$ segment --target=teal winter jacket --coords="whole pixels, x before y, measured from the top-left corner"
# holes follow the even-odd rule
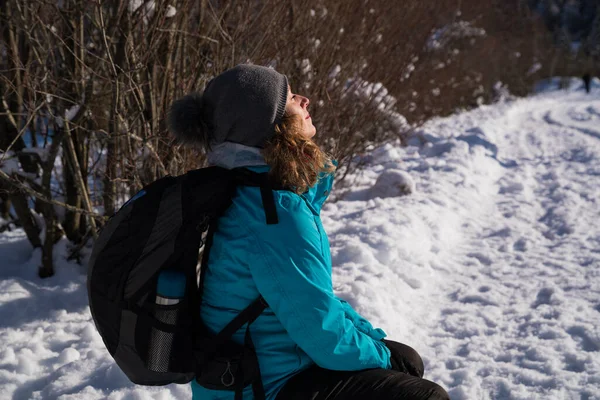
[[[329,243],[320,218],[320,210],[331,189],[334,175],[327,175],[302,196],[289,191],[273,191],[279,223],[267,226],[259,188],[242,186],[238,188],[232,204],[218,221],[205,277],[201,316],[207,327],[216,333],[261,294],[269,306],[251,326],[250,330],[256,349],[267,400],[272,400],[291,377],[313,365],[333,370],[360,370],[374,368],[390,368],[390,353],[381,340],[386,335],[379,329],[375,329],[346,302],[335,296],[332,286],[332,271]],[[192,381],[193,398],[199,400],[233,399],[235,393],[205,389]],[[232,338],[243,344],[245,325]],[[256,172],[268,172],[268,166],[256,166],[248,168]],[[250,385],[244,392],[244,399],[253,399]]]

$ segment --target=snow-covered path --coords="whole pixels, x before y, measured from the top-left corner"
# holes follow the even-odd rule
[[[331,225],[340,224],[339,230],[333,229],[335,254],[344,255],[349,238],[339,236],[349,225],[338,212],[348,207],[345,200],[361,197],[368,202],[382,201],[373,212],[365,210],[358,213],[365,235],[361,242],[371,243],[370,253],[377,258],[386,248],[373,232],[397,230],[401,235],[390,235],[387,256],[376,268],[369,259],[351,275],[342,271],[349,264],[338,259],[337,281],[347,281],[356,286],[357,278],[390,268],[400,279],[399,283],[384,271],[381,282],[368,285],[373,298],[365,301],[356,287],[341,288],[362,312],[377,319],[395,339],[414,345],[426,358],[429,378],[444,383],[453,399],[600,399],[600,172],[600,98],[576,93],[553,93],[484,108],[427,124],[424,136],[434,143],[408,157],[391,147],[375,153],[370,176],[363,177],[365,183],[372,182],[377,175],[395,168],[407,170],[417,182],[418,192],[406,200],[371,199],[355,189],[332,207]]]
[[[497,159],[502,168],[491,192],[479,197],[481,208],[461,221],[464,241],[452,251],[454,281],[444,289],[449,304],[440,310],[439,325],[431,330],[446,353],[445,373],[462,386],[454,392],[465,398],[485,398],[493,392],[493,398],[600,398],[600,366],[600,225],[600,113],[600,101],[591,102],[588,97],[574,95],[567,103],[563,97],[540,102],[518,102],[500,119],[487,121],[479,127],[498,147]],[[451,345],[442,344],[447,337],[452,338]]]
[[[429,122],[408,148],[388,144],[365,155],[366,169],[351,179],[351,189],[337,188],[321,214],[331,241],[335,291],[393,338],[417,348],[426,362],[426,377],[445,385],[454,400],[502,399],[600,399],[600,130],[600,86],[597,82],[592,96],[577,90],[544,93],[524,99],[493,105]],[[22,231],[0,233],[0,399],[60,399],[64,400],[179,399],[190,398],[189,387],[174,385],[161,388],[136,387],[129,382],[107,354],[90,318],[86,300],[84,268],[64,260],[66,242],[57,245],[57,276],[41,281],[34,276],[40,257],[39,251],[32,252]]]

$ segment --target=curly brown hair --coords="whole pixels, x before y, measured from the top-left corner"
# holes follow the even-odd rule
[[[330,156],[323,152],[316,143],[301,134],[302,118],[298,115],[285,115],[282,120],[275,128],[275,134],[265,145],[262,152],[266,162],[270,167],[269,175],[272,183],[276,186],[291,190],[298,194],[304,193],[317,182],[321,173],[332,173],[335,169]]]

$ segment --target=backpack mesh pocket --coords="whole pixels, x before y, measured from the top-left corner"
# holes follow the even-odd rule
[[[159,372],[167,372],[171,371],[170,366],[171,356],[176,338],[176,332],[166,332],[155,327],[151,327],[150,336],[148,344],[148,353],[146,363],[147,368],[152,371]],[[155,306],[154,317],[159,321],[175,328],[180,317],[181,311],[181,304],[165,306]]]

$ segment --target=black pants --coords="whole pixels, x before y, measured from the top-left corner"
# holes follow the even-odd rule
[[[415,376],[394,370],[376,369],[357,371],[333,371],[314,366],[302,372],[290,379],[275,400],[397,400],[450,400],[448,395],[442,387],[430,381],[422,379],[423,369],[423,361],[417,352],[408,346],[396,342],[385,341],[392,354],[392,358],[403,359],[413,365],[419,376]]]

